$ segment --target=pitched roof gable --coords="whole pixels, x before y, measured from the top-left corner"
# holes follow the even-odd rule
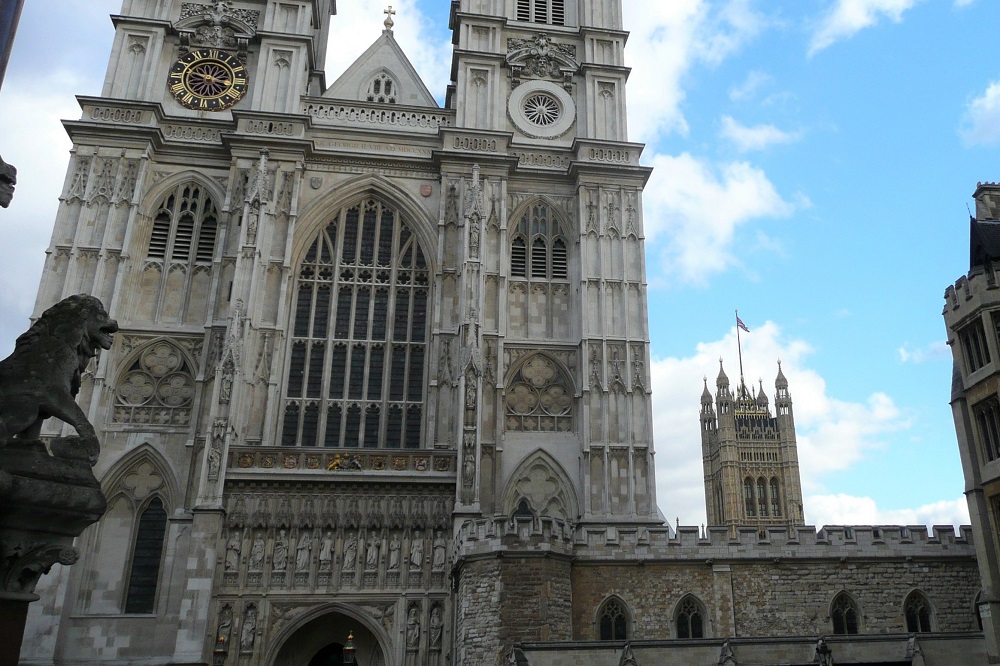
[[[322,94],[324,98],[358,101],[380,101],[369,99],[372,84],[376,77],[387,75],[392,81],[392,95],[395,103],[408,106],[417,106],[439,108],[439,106],[394,38],[391,30],[384,30],[379,38]]]

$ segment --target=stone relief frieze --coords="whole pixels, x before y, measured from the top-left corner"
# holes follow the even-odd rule
[[[551,79],[560,82],[568,92],[572,92],[572,78],[580,68],[575,45],[556,43],[544,33],[528,39],[509,38],[507,44],[506,63],[509,69],[513,87],[517,87],[525,79]]]

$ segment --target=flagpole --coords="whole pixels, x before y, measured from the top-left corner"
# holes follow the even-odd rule
[[[741,346],[739,321],[738,312],[737,308],[736,313],[737,326],[738,350],[740,369],[741,387],[744,383]]]

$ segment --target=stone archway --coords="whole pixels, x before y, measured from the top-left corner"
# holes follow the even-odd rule
[[[342,662],[342,648],[347,642],[349,633],[353,634],[353,643],[356,649],[357,663],[364,666],[389,666],[385,648],[378,637],[360,620],[338,611],[332,611],[306,622],[287,637],[273,662],[273,666],[340,666]]]

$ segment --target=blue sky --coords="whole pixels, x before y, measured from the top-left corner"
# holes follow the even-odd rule
[[[1000,180],[1000,63],[992,54],[994,16],[985,0],[674,0],[663,2],[624,0],[628,44],[630,139],[647,143],[644,162],[657,168],[644,197],[659,504],[666,517],[689,525],[704,522],[704,504],[697,413],[703,375],[714,385],[720,355],[731,378],[738,377],[734,308],[752,331],[742,337],[746,381],[762,380],[770,395],[780,357],[794,399],[807,518],[816,523],[956,523],[968,521],[949,399],[951,361],[941,316],[944,288],[967,270],[969,206],[977,181]],[[34,0],[26,5],[0,99],[0,153],[21,170],[14,205],[0,214],[0,309],[0,354],[8,353],[30,314],[70,147],[58,119],[80,117],[74,94],[99,95],[114,31],[107,16],[120,10],[119,0]],[[396,36],[434,94],[443,100],[451,55],[444,0],[396,0]],[[326,69],[329,83],[376,38],[381,28],[383,2],[342,0]]]

